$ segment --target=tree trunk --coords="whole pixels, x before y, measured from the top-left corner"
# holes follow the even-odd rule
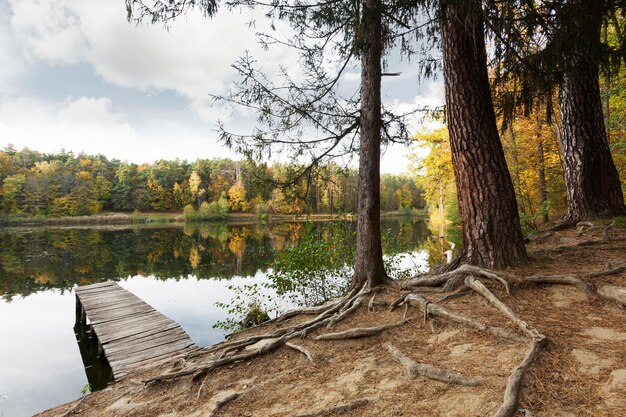
[[[568,211],[562,222],[563,226],[572,225],[579,221],[601,217],[626,214],[618,173],[613,161],[606,135],[599,84],[598,61],[597,52],[600,48],[600,32],[602,11],[593,0],[581,0],[572,3],[571,12],[574,19],[569,32],[572,36],[572,49],[566,52],[566,67],[559,88],[559,94],[561,114],[561,147],[563,158],[568,205]]]
[[[361,24],[363,40],[363,48],[361,54],[361,93],[359,171],[357,222],[357,252],[352,287],[359,287],[364,285],[375,286],[385,283],[388,279],[384,267],[382,252],[380,228],[380,152],[381,130],[381,59],[382,55],[381,26],[381,0],[365,0],[363,7],[363,18]]]
[[[498,133],[487,74],[483,23],[480,2],[450,2],[445,7],[442,25],[442,36],[445,88],[449,134],[463,231],[464,249],[460,261],[492,268],[500,268],[524,263],[528,260],[513,186]]]
[[[538,179],[540,203],[540,208],[542,215],[542,223],[549,223],[547,201],[547,188],[545,170],[545,162],[543,146],[542,129],[542,122],[538,113],[537,116],[537,131],[536,135],[537,141],[537,152],[538,174]]]

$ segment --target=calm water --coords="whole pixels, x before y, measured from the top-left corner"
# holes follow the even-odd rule
[[[215,306],[216,302],[226,303],[236,295],[228,286],[267,282],[266,275],[277,253],[294,246],[306,235],[313,233],[321,239],[333,239],[353,233],[354,223],[283,223],[274,225],[233,226],[224,224],[209,224],[115,230],[71,229],[44,229],[0,231],[0,417],[28,416],[55,405],[77,398],[88,381],[74,332],[74,286],[113,280],[182,325],[197,345],[205,346],[222,340],[225,332],[212,326],[229,316],[226,310]],[[429,264],[440,263],[444,258],[445,243],[431,237],[424,223],[413,220],[395,221],[383,222],[385,254],[400,254],[400,268],[428,269]]]

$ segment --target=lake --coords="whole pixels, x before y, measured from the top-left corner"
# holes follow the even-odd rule
[[[214,325],[238,320],[227,312],[236,296],[263,297],[274,290],[268,277],[276,260],[285,250],[298,247],[303,241],[319,240],[329,242],[331,246],[344,245],[353,246],[355,222],[322,222],[237,225],[210,223],[112,229],[47,228],[0,230],[0,417],[29,416],[50,407],[78,398],[87,383],[98,388],[93,376],[97,365],[89,361],[87,370],[80,352],[85,352],[84,342],[79,346],[74,328],[75,314],[74,286],[113,280],[180,324],[198,346],[205,346],[222,340],[229,330]],[[442,252],[450,248],[446,241],[431,237],[425,222],[408,218],[382,221],[383,247],[395,270],[424,271],[446,259]],[[295,294],[271,298],[275,312],[285,311],[311,295],[301,290]]]

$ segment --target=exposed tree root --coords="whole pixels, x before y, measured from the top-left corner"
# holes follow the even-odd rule
[[[521,392],[524,376],[527,370],[532,363],[539,352],[543,348],[547,342],[546,338],[540,335],[540,337],[533,340],[531,347],[523,360],[513,371],[509,378],[505,391],[503,401],[501,405],[493,417],[513,417],[516,413],[518,409],[519,399]]]
[[[581,241],[572,245],[565,245],[559,246],[554,249],[559,251],[572,249],[579,247],[599,245],[610,243],[620,242],[626,240],[626,238],[616,238],[612,239],[587,240]]]
[[[602,230],[603,240],[609,240],[609,234],[608,232],[610,228],[614,226],[615,222],[614,220],[608,225],[597,225],[592,222],[578,222],[577,226],[579,230],[578,236],[581,236],[587,233],[597,230]]]
[[[390,353],[402,364],[410,378],[416,378],[419,376],[423,376],[429,379],[466,386],[478,386],[482,382],[478,379],[465,377],[464,375],[428,364],[419,363],[411,359],[390,343],[387,343],[386,346]]]
[[[520,319],[506,304],[501,301],[486,287],[478,280],[473,277],[467,277],[465,281],[466,285],[486,298],[490,303],[513,321],[519,328],[533,339],[542,338],[542,337],[536,329],[523,320]]]
[[[330,303],[317,306],[299,309],[288,311],[275,318],[275,323],[280,323],[294,317],[301,315],[318,315],[328,310],[328,309],[341,304],[347,300],[342,298],[338,300]]]
[[[399,285],[403,289],[415,290],[418,288],[423,291],[424,289],[419,287],[438,287],[443,285],[443,288],[436,292],[454,290],[462,285],[464,277],[468,275],[476,275],[500,282],[504,287],[508,294],[510,294],[510,286],[506,278],[516,278],[509,274],[493,271],[488,269],[482,268],[467,264],[463,264],[456,269],[437,275],[424,277],[420,277],[408,280]]]
[[[220,400],[216,402],[216,403],[213,408],[206,417],[214,417],[220,408],[236,399],[241,395],[241,392],[235,392]]]
[[[538,242],[549,237],[553,236],[556,233],[552,231],[548,231],[535,236],[530,238],[529,240],[534,242]]]
[[[360,399],[350,403],[342,404],[331,407],[326,408],[316,411],[309,413],[299,414],[292,417],[318,417],[331,414],[339,415],[346,412],[350,411],[368,404],[371,401],[368,399]]]
[[[597,277],[615,274],[620,273],[626,271],[626,263],[624,263],[616,267],[586,274],[584,277]]]
[[[221,357],[206,364],[202,364],[195,366],[191,366],[176,372],[165,373],[143,381],[146,383],[175,379],[183,376],[194,375],[194,379],[204,376],[214,369],[237,362],[248,360],[261,355],[272,351],[283,345],[291,338],[302,335],[305,332],[302,331],[298,332],[294,332],[276,339],[268,343],[253,351],[231,356]]]
[[[350,339],[373,336],[407,323],[406,315],[409,306],[418,308],[424,315],[425,322],[432,315],[497,337],[515,341],[533,341],[524,359],[513,371],[509,378],[502,403],[494,417],[513,417],[518,410],[519,399],[525,373],[546,342],[546,338],[528,323],[517,316],[509,306],[502,301],[477,278],[490,279],[503,286],[507,294],[511,294],[511,284],[528,283],[563,284],[572,285],[588,294],[595,294],[626,306],[626,288],[604,285],[597,290],[582,279],[573,275],[537,275],[522,277],[464,264],[455,269],[436,275],[418,277],[401,283],[398,287],[412,291],[391,302],[391,310],[404,303],[405,307],[404,318],[396,323],[364,328],[353,328],[339,332],[323,334],[314,338],[318,341]],[[296,325],[290,324],[264,334],[252,336],[241,340],[227,341],[207,349],[202,349],[199,353],[215,353],[212,357],[191,365],[180,358],[177,368],[147,380],[143,383],[167,380],[190,375],[196,379],[207,375],[216,368],[255,358],[284,346],[302,353],[310,362],[314,361],[313,355],[307,348],[289,342],[293,338],[305,337],[312,331],[338,323],[366,304],[368,311],[373,312],[376,307],[387,303],[376,300],[376,292],[381,289],[364,287],[352,290],[342,298],[324,305],[291,311],[273,320],[276,324],[300,315],[315,316]],[[526,337],[516,331],[490,325],[451,311],[416,294],[415,290],[429,292],[450,292],[437,302],[441,302],[462,296],[474,290],[506,316],[523,332]],[[387,349],[403,366],[412,378],[420,376],[439,381],[469,386],[480,385],[480,380],[428,364],[417,363],[391,344],[386,344]],[[370,400],[364,399],[300,415],[294,417],[311,417],[334,413],[340,414],[367,404]],[[583,277],[597,277],[626,271],[626,263],[610,269],[587,274]],[[238,397],[242,393],[235,393],[218,402],[210,415],[214,414],[222,406]],[[577,245],[602,243],[604,241],[583,241]],[[202,390],[203,382],[198,393]]]
[[[374,310],[374,305],[376,296],[376,292],[371,298],[368,304],[368,311],[373,312]]]
[[[204,376],[216,368],[237,362],[248,360],[272,351],[285,344],[291,339],[297,337],[305,337],[307,333],[325,325],[331,325],[343,319],[358,308],[362,301],[368,294],[379,290],[365,287],[357,292],[352,290],[348,296],[343,297],[339,303],[333,303],[313,319],[297,325],[277,330],[271,333],[249,337],[243,340],[223,343],[206,350],[208,352],[222,351],[219,357],[206,363],[185,367],[179,370],[167,372],[144,381],[146,383],[168,380],[190,375],[194,375],[194,379]],[[252,351],[231,356],[227,356],[229,352],[237,351],[263,340],[267,340],[267,343]]]
[[[336,340],[353,339],[357,338],[373,336],[381,333],[387,330],[398,327],[406,323],[408,321],[404,319],[396,323],[366,328],[359,328],[351,329],[344,331],[333,333],[323,334],[316,337],[315,336],[315,340]]]
[[[368,295],[372,292],[378,291],[378,289],[363,289],[353,298],[346,303],[344,309],[340,310],[338,314],[330,318],[326,327],[330,327],[346,318],[350,314],[357,310],[367,295]]]
[[[406,302],[429,315],[441,317],[456,323],[502,338],[514,341],[524,341],[527,340],[523,337],[506,329],[489,325],[464,316],[453,313],[438,305],[430,302],[421,296],[416,294],[408,294],[405,298]]]
[[[285,346],[295,350],[305,355],[308,360],[313,364],[314,360],[312,353],[310,351],[303,347],[286,341]]]
[[[330,324],[333,319],[335,323],[344,318],[357,308],[352,309],[347,307],[355,306],[354,303],[360,303],[365,296],[369,294],[372,290],[364,288],[355,295],[348,297],[344,297],[337,303],[333,303],[329,305],[316,317],[308,321],[296,326],[279,329],[271,333],[252,336],[248,338],[241,340],[223,343],[206,350],[206,352],[216,351],[222,349],[222,357],[229,352],[239,350],[243,348],[254,344],[262,340],[279,338],[292,332],[298,332],[303,330],[306,332],[322,326],[326,324]],[[344,307],[347,308],[338,315],[340,317],[331,317]]]
[[[444,296],[440,298],[437,302],[438,303],[444,302],[452,299],[459,298],[469,293],[471,291],[470,290],[467,286],[463,285],[463,286],[458,288],[455,292]]]
[[[399,297],[390,304],[389,311],[392,311],[400,305],[404,303],[406,298],[410,293],[405,293]]]
[[[534,275],[530,276],[524,277],[524,281],[534,283],[559,284],[567,285],[571,285],[576,287],[580,289],[589,295],[593,294],[594,292],[591,286],[585,282],[578,278],[572,275]]]

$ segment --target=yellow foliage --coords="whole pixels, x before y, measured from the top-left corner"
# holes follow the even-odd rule
[[[243,183],[240,182],[233,185],[228,191],[228,201],[230,210],[236,212],[246,212],[249,208],[249,204],[246,198],[247,192]]]
[[[190,250],[189,257],[189,261],[192,268],[195,269],[200,265],[202,259],[201,256],[199,249],[197,245],[193,245]]]

